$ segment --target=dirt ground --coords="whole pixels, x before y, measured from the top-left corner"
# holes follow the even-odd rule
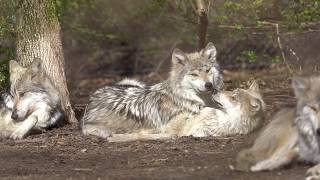
[[[269,172],[249,173],[237,172],[229,170],[229,165],[233,165],[236,154],[241,149],[250,145],[256,134],[256,133],[246,136],[226,137],[212,138],[214,137],[202,138],[184,137],[177,140],[120,143],[109,143],[105,140],[100,139],[93,137],[83,137],[77,129],[73,129],[69,126],[61,128],[49,131],[45,133],[31,136],[23,140],[14,141],[6,140],[0,140],[0,179],[140,179],[214,179],[265,180],[282,180],[286,179],[295,180],[302,180],[309,165],[295,164],[285,169]],[[235,75],[236,79],[225,77],[227,89],[237,86],[241,86],[249,77],[259,79],[267,106],[267,117],[268,121],[273,113],[283,107],[294,105],[295,100],[289,86],[288,76],[284,75],[272,75],[267,71],[256,71]],[[78,104],[77,108],[79,115],[82,110],[80,105],[86,102],[87,93],[92,90],[84,87],[89,84],[84,81],[79,84],[78,90],[73,93],[74,102]],[[106,80],[101,83],[97,83],[91,84],[92,89],[111,82]],[[144,80],[149,78],[139,77]]]

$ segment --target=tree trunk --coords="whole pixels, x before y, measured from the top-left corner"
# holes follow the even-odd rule
[[[207,12],[208,10],[206,3],[205,4],[204,0],[196,0],[197,12],[197,13],[199,17],[198,24],[198,49],[200,50],[204,48],[206,44],[206,37],[208,22]]]
[[[16,51],[17,59],[23,66],[29,65],[35,57],[41,58],[43,67],[46,72],[58,90],[60,94],[62,107],[66,115],[67,120],[74,126],[77,122],[74,112],[72,109],[69,99],[69,93],[67,87],[64,66],[64,60],[60,34],[60,26],[57,15],[55,0],[21,0],[18,5],[17,18],[17,28]]]

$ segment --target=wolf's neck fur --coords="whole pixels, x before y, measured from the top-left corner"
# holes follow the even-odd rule
[[[171,98],[173,102],[179,106],[183,107],[185,109],[194,113],[199,113],[199,112],[202,108],[206,106],[206,104],[204,100],[200,98],[200,97],[194,90],[190,89],[183,89],[179,82],[172,81],[169,77],[167,80],[157,84],[151,86],[151,90],[158,91],[167,95]]]
[[[314,163],[320,163],[320,139],[315,131],[312,127],[314,127],[310,124],[306,123],[305,117],[297,115],[296,120],[295,118],[296,123],[295,123],[298,133],[299,138],[298,141],[298,146],[301,160]]]

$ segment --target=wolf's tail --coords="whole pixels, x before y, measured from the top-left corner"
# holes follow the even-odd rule
[[[240,171],[250,171],[250,167],[254,165],[256,163],[256,159],[251,149],[243,149],[245,150],[240,151],[237,156],[236,160],[236,164],[234,169]]]

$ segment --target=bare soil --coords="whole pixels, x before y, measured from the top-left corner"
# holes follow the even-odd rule
[[[266,180],[303,179],[309,165],[295,164],[287,168],[270,172],[248,173],[231,171],[228,166],[233,164],[236,154],[243,148],[250,146],[257,132],[246,136],[224,137],[215,138],[211,137],[203,138],[184,137],[177,140],[120,143],[109,143],[105,140],[92,137],[85,137],[76,129],[72,129],[69,125],[65,127],[51,130],[45,133],[30,136],[23,140],[14,141],[10,140],[0,140],[0,179],[140,179],[219,179]],[[226,83],[228,89],[238,86],[242,86],[247,79],[254,78],[259,79],[267,106],[267,116],[269,121],[272,114],[283,107],[294,105],[295,101],[286,75],[277,76],[267,71],[248,71],[245,75],[236,75],[237,79]],[[91,91],[87,89],[89,83],[81,82],[73,95],[74,102],[81,105],[77,106],[79,118],[83,109],[79,108],[87,101],[87,93]],[[106,80],[101,83],[90,84],[91,89],[113,82],[116,78],[112,80]],[[150,82],[159,80],[154,77]],[[137,77],[144,80],[147,77]],[[96,81],[90,79],[91,83]]]

